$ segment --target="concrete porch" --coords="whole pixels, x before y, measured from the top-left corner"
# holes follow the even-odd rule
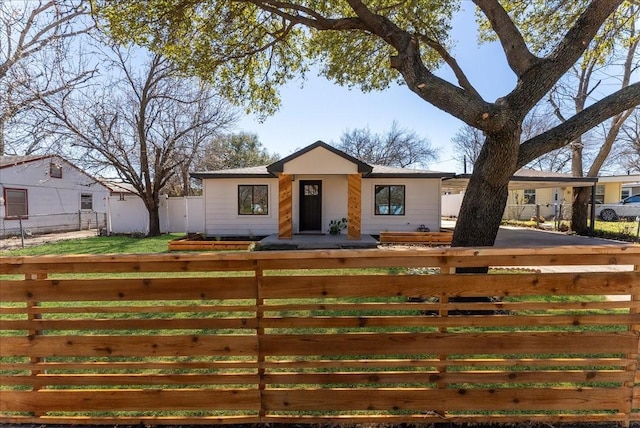
[[[335,235],[325,234],[294,234],[291,239],[279,239],[277,234],[272,234],[262,239],[257,247],[261,250],[285,250],[308,249],[332,249],[377,248],[378,242],[375,238],[370,235],[362,234],[360,239],[348,239],[346,234]]]

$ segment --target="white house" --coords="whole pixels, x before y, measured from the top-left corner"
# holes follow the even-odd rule
[[[383,231],[414,231],[422,227],[440,230],[440,198],[442,177],[453,177],[453,173],[387,167],[367,164],[323,142],[319,141],[271,165],[256,167],[191,173],[192,177],[203,180],[205,234],[209,236],[257,236],[277,234],[280,239],[291,239],[293,234],[310,234],[327,233],[332,220],[348,219],[347,234],[348,239],[360,239],[361,234],[377,234]]]
[[[0,236],[14,235],[20,232],[21,227],[33,233],[43,233],[105,227],[109,189],[96,179],[66,160],[56,155],[39,155],[35,156],[0,156]]]

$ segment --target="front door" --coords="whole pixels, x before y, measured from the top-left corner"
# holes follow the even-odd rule
[[[300,232],[309,231],[321,231],[322,193],[322,182],[318,180],[300,180],[300,209],[299,216],[300,226],[299,228]]]

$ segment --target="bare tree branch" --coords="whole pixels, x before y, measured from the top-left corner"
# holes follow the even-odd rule
[[[545,153],[564,146],[577,137],[601,122],[616,114],[635,107],[640,104],[640,83],[634,83],[604,98],[575,115],[558,126],[523,143],[520,146],[517,164],[519,168]]]

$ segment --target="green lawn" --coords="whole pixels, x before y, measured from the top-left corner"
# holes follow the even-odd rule
[[[168,253],[168,242],[173,239],[184,236],[184,234],[176,233],[163,235],[156,237],[133,237],[123,236],[97,237],[56,242],[20,249],[0,251],[0,255],[4,256],[15,255],[15,256],[79,254],[111,254],[115,253],[128,254],[161,253]],[[595,221],[596,236],[625,240],[632,242],[637,241],[638,223],[625,221],[613,222]],[[525,221],[514,221],[510,220],[502,223],[524,227],[535,227],[535,222]]]
[[[624,240],[625,241],[634,242],[638,241],[638,222],[632,221],[621,221],[609,222],[598,220],[595,221],[595,236],[599,237]],[[501,224],[522,227],[536,227],[536,223],[534,221],[512,220],[503,220]],[[568,227],[570,222],[564,220],[562,224]],[[545,224],[552,224],[552,222],[548,222]]]
[[[173,239],[183,236],[185,234],[167,234],[156,237],[141,237],[143,238],[123,236],[95,237],[55,242],[21,249],[4,251],[0,251],[0,255],[6,256],[11,255],[25,255],[29,256],[36,255],[90,254],[111,254],[115,253],[128,254],[159,253],[163,253],[168,252],[168,242]]]

